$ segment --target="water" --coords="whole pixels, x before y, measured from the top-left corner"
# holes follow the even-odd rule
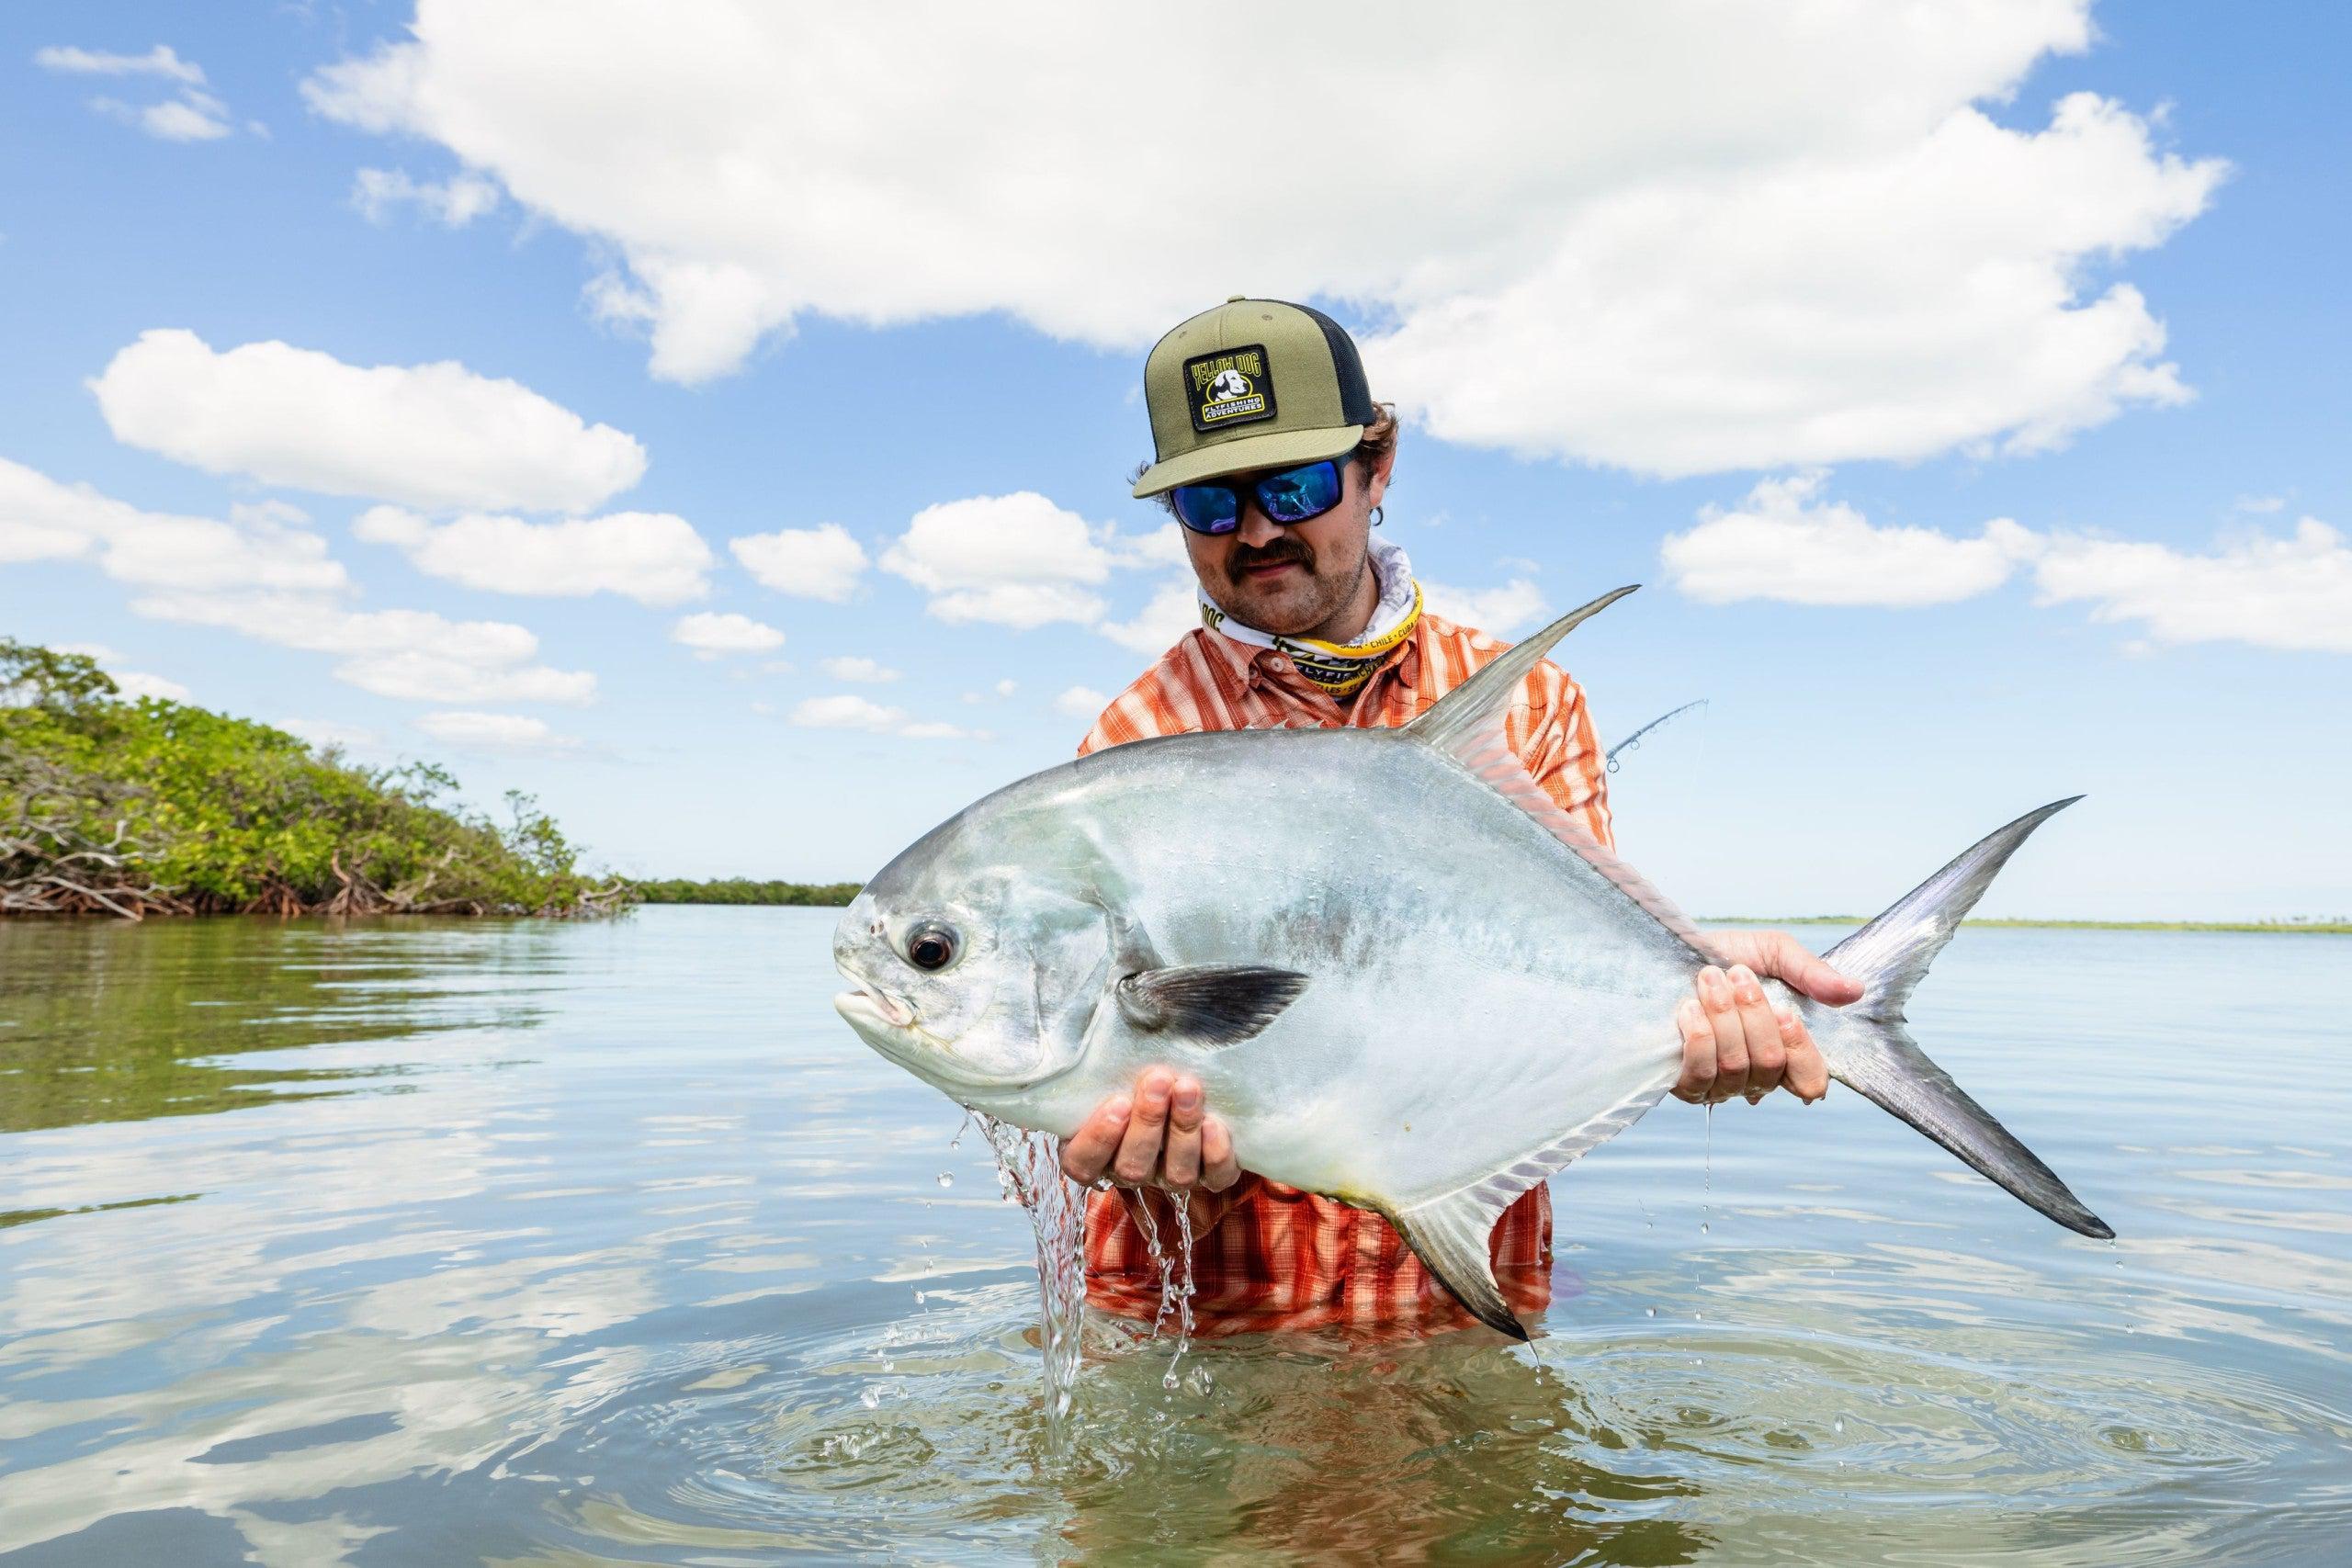
[[[2121,1232],[2109,1246],[2051,1227],[1851,1094],[1702,1113],[1672,1102],[1555,1181],[1560,1249],[1547,1337],[1518,1349],[1475,1331],[1424,1343],[1194,1340],[1169,1389],[1173,1338],[1091,1322],[1069,1416],[1053,1421],[1039,1343],[1036,1243],[955,1106],[869,1054],[831,1013],[826,910],[660,908],[615,923],[0,925],[0,1562],[19,1564],[750,1563],[787,1556],[925,1562],[1215,1554],[1551,1562],[2324,1562],[2352,1530],[2352,1076],[2344,1072],[2352,942],[2339,938],[1971,931],[1943,957],[1913,1009],[1921,1037]]]

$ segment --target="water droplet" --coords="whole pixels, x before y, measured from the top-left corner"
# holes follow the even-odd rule
[[[937,1185],[943,1189],[951,1188],[954,1184],[954,1178],[951,1173],[944,1171],[938,1174],[936,1178]]]

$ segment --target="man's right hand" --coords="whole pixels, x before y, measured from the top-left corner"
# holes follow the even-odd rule
[[[1060,1167],[1072,1180],[1090,1186],[1106,1177],[1121,1186],[1156,1187],[1184,1194],[1199,1188],[1214,1192],[1230,1189],[1241,1175],[1227,1130],[1216,1117],[1206,1112],[1202,1087],[1196,1078],[1157,1066],[1145,1070],[1133,1095],[1118,1094],[1105,1099],[1062,1145]]]

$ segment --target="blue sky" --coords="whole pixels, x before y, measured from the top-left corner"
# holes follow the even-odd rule
[[[2054,0],[1993,0],[1950,38],[1865,6],[1818,37],[1760,12],[1733,39],[1655,6],[1604,29],[1544,6],[1479,39],[1369,37],[1331,50],[1266,37],[1259,73],[1204,39],[1161,49],[1010,6],[973,35],[835,17],[804,38],[781,13],[680,6],[651,38],[602,6],[10,6],[0,21],[0,630],[82,646],[213,706],[348,739],[356,755],[447,760],[478,797],[532,790],[606,863],[643,874],[858,877],[970,797],[1065,756],[1088,724],[1071,690],[1117,691],[1169,626],[1165,523],[1122,482],[1149,448],[1136,376],[1156,331],[1234,292],[1314,299],[1361,331],[1375,387],[1408,416],[1386,527],[1427,581],[1510,633],[1625,581],[1648,585],[1563,648],[1608,739],[1688,699],[1709,702],[1628,755],[1612,783],[1623,849],[1701,913],[1875,909],[1990,827],[2051,797],[2086,791],[1996,886],[1987,910],[2096,918],[2352,913],[2352,844],[2339,805],[2352,769],[2352,455],[2346,455],[2347,25],[2335,6],[2082,8]],[[1206,169],[1179,88],[1241,103],[1258,155]],[[783,644],[719,652],[676,640],[682,619],[742,616]],[[810,567],[834,525],[865,561],[830,589]],[[729,541],[783,536],[766,581]]]

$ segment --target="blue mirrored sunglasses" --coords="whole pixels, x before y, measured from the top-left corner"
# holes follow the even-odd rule
[[[1263,514],[1272,522],[1286,526],[1306,521],[1332,510],[1343,497],[1342,459],[1328,459],[1258,477],[1245,486]],[[1238,527],[1241,509],[1241,488],[1229,483],[1206,482],[1175,486],[1170,496],[1176,515],[1186,527],[1199,534],[1215,536],[1231,533]]]

